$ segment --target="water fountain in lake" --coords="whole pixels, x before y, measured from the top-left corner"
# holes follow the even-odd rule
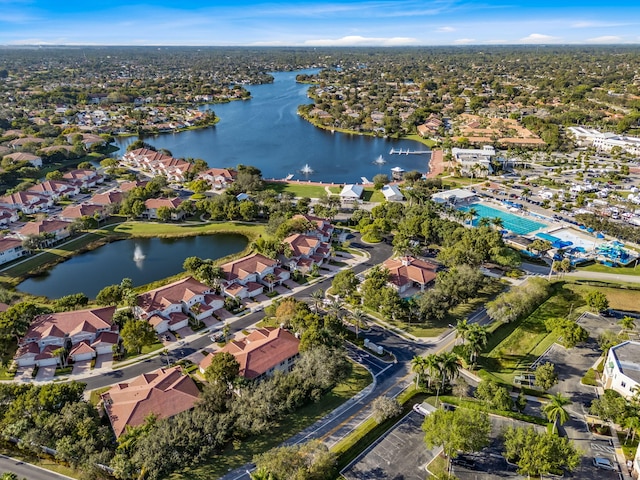
[[[302,167],[301,172],[302,173],[307,175],[314,172],[312,168],[307,164],[306,164]]]
[[[142,264],[145,258],[145,256],[140,246],[136,244],[134,251],[133,260],[134,262],[138,268],[142,268]]]
[[[387,162],[384,159],[382,155],[379,155],[374,161],[373,163],[376,165],[383,165]]]

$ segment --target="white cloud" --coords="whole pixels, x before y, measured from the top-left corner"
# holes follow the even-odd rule
[[[592,38],[586,40],[587,43],[605,44],[618,43],[622,43],[623,41],[622,37],[618,36],[602,36],[598,37]]]
[[[457,39],[452,43],[459,45],[474,44],[472,43],[477,42],[476,39],[466,38],[460,38],[462,39]]]
[[[448,26],[444,26],[437,29],[435,30],[438,32],[452,32],[456,31],[456,29],[452,27]]]
[[[418,39],[406,37],[390,37],[392,38],[376,37],[348,36],[336,39],[326,39],[306,40],[303,45],[316,46],[402,46],[416,44]]]
[[[522,43],[554,43],[560,40],[561,38],[543,34],[533,33],[526,37],[520,39],[519,42]]]
[[[573,28],[584,28],[605,27],[603,28],[610,27],[616,27],[625,26],[625,24],[621,23],[604,22],[594,21],[577,21],[570,26]]]

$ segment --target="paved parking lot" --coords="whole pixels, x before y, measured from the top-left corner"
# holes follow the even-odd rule
[[[424,468],[435,456],[434,450],[428,450],[424,443],[424,435],[421,428],[424,418],[419,414],[412,411],[399,422],[341,473],[348,480],[379,480],[383,479],[396,480],[424,480],[428,474]]]

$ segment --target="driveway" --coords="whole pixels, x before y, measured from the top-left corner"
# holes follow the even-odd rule
[[[33,380],[32,374],[35,367],[20,367],[18,368],[14,377],[14,381],[19,382],[17,383],[29,382]]]
[[[229,319],[234,317],[234,315],[230,312],[223,308],[215,311],[214,314],[223,322]]]
[[[55,365],[53,366],[47,366],[39,367],[36,377],[36,381],[50,381],[54,378],[55,374],[56,367]]]
[[[76,361],[73,366],[72,373],[72,375],[76,375],[85,373],[91,370],[91,359],[88,360],[84,360]]]
[[[96,357],[95,369],[105,368],[106,369],[111,369],[113,364],[113,353],[107,353],[105,354],[101,354]]]
[[[438,449],[428,450],[424,443],[424,434],[421,427],[424,417],[413,411],[408,414],[378,440],[359,457],[340,473],[348,480],[378,480],[382,479],[405,480],[423,480],[428,476],[425,467],[435,456]]]

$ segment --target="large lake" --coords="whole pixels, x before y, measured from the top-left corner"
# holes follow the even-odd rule
[[[27,279],[18,286],[19,291],[55,298],[70,294],[83,293],[92,299],[105,286],[119,283],[124,278],[131,278],[135,287],[143,285],[181,272],[183,263],[186,258],[192,256],[215,259],[242,251],[248,243],[247,237],[236,234],[216,234],[172,239],[153,238],[128,239],[110,243],[95,250],[80,254],[54,267],[45,275]]]
[[[170,150],[175,157],[203,158],[213,167],[234,167],[239,164],[256,166],[262,171],[264,178],[282,178],[294,173],[294,179],[341,183],[361,182],[361,176],[370,179],[377,173],[390,174],[390,169],[395,167],[426,172],[430,154],[414,155],[389,154],[391,149],[429,150],[426,146],[411,140],[395,140],[337,133],[333,133],[315,127],[297,115],[298,105],[312,102],[306,95],[309,85],[295,83],[297,73],[312,73],[318,70],[273,73],[275,80],[272,84],[248,86],[253,98],[246,101],[235,101],[225,104],[211,105],[220,121],[215,127],[172,134],[161,134],[144,139],[156,147]],[[128,146],[137,137],[127,137],[116,140],[121,149],[117,154],[122,155]],[[314,173],[304,175],[301,171],[307,163]],[[387,162],[381,166],[373,163],[381,156]]]

